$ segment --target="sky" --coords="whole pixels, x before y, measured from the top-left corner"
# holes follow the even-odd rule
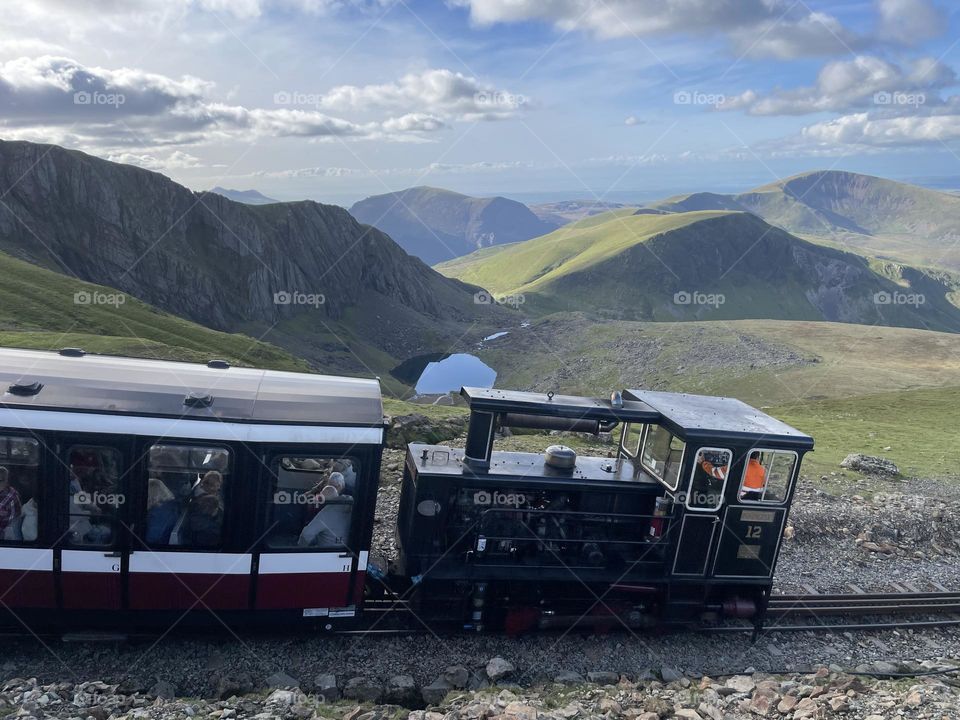
[[[945,187],[960,187],[960,4],[931,0],[275,0],[0,0],[0,139],[53,143],[163,173],[193,189],[254,188],[278,200],[309,199],[347,205],[363,197],[421,184],[474,194],[502,194],[530,201],[578,198],[636,203],[682,192],[743,190],[813,169],[843,169]]]

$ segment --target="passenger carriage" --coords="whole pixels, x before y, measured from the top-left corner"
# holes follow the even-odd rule
[[[0,466],[7,469],[10,490],[0,488],[0,507],[5,501],[17,511],[0,514],[0,603],[17,623],[36,618],[46,623],[126,625],[201,618],[210,623],[210,610],[223,622],[247,621],[252,615],[282,621],[307,617],[325,626],[355,615],[362,601],[384,432],[381,398],[378,381],[239,368],[217,360],[204,365],[96,356],[70,349],[56,353],[1,349],[0,354]],[[335,472],[338,491],[326,489]]]

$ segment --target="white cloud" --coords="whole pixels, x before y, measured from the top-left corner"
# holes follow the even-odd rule
[[[876,0],[880,17],[878,31],[880,37],[903,44],[912,45],[924,40],[942,35],[948,26],[946,13],[927,0]]]
[[[108,155],[106,159],[115,162],[135,165],[152,170],[161,170],[184,169],[207,167],[196,157],[179,150],[171,153],[164,158],[149,154],[123,153]]]
[[[409,73],[395,82],[362,86],[346,85],[336,87],[318,98],[318,106],[324,109],[341,111],[352,110],[365,111],[378,108],[410,113],[428,114],[467,121],[502,119],[512,116],[528,102],[525,96],[498,89],[475,78],[445,69],[431,69],[420,73]]]
[[[627,126],[635,126],[642,123],[642,121],[634,115],[631,115],[624,119],[624,124]]]
[[[914,96],[913,105],[933,106],[942,103],[938,90],[957,84],[957,76],[954,70],[933,58],[917,59],[902,67],[877,57],[861,55],[852,60],[830,62],[821,69],[815,86],[776,91],[764,97],[752,89],[733,97],[728,97],[720,109],[725,111],[745,110],[752,115],[800,115],[821,112],[847,112],[854,109],[896,104],[900,96]]]
[[[602,38],[661,36],[724,35],[730,39],[738,55],[787,59],[800,57],[842,54],[861,50],[878,42],[912,43],[946,32],[945,15],[928,0],[873,0],[878,18],[876,33],[860,34],[846,27],[835,17],[825,12],[811,10],[806,3],[789,0],[600,0],[448,0],[454,5],[469,8],[472,21],[480,25],[534,21],[550,22],[562,31],[587,30]]]
[[[487,118],[503,109],[484,113],[484,87],[473,79],[445,70],[431,71],[420,76],[406,76],[394,84],[336,89],[311,108],[292,107],[249,108],[214,100],[214,84],[189,76],[176,79],[131,68],[109,69],[85,66],[66,57],[45,56],[38,58],[21,58],[0,64],[0,124],[8,136],[59,142],[69,136],[75,146],[125,148],[191,144],[225,136],[294,137],[321,140],[335,138],[414,140],[448,127],[448,121]],[[400,110],[416,106],[421,109],[359,122],[323,112],[326,107],[349,111]],[[159,162],[152,155],[143,162]]]
[[[800,139],[815,146],[855,146],[891,147],[936,144],[960,139],[960,115],[953,112],[947,114],[909,115],[889,117],[878,117],[865,112],[851,114],[804,128]]]

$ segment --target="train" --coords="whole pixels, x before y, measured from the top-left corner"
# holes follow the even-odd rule
[[[667,628],[738,618],[762,628],[781,543],[803,457],[813,449],[813,438],[737,399],[625,388],[605,398],[466,387],[460,393],[470,413],[464,447],[410,442],[406,450],[395,529],[396,557],[370,556],[387,427],[379,380],[256,369],[211,359],[207,364],[115,357],[68,348],[57,352],[0,348],[0,612],[9,626],[135,630],[176,625],[301,626],[332,631],[370,627],[373,608],[401,607],[416,621],[458,631],[522,633],[563,629]],[[610,437],[610,450],[595,458],[554,442],[540,452],[508,452],[495,446],[509,432],[528,432],[547,443],[577,432]]]

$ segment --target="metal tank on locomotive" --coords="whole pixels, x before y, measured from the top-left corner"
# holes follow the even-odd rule
[[[471,410],[466,448],[411,443],[406,458],[397,531],[400,552],[394,573],[416,587],[420,612],[477,631],[485,629],[521,632],[538,629],[644,627],[694,624],[724,616],[748,618],[760,629],[801,459],[813,446],[812,438],[737,400],[685,394],[629,390],[605,400],[561,395],[465,388],[461,392]],[[551,446],[544,454],[494,451],[496,430],[507,427],[589,432],[612,431],[621,438],[614,457],[579,457],[567,447]]]

